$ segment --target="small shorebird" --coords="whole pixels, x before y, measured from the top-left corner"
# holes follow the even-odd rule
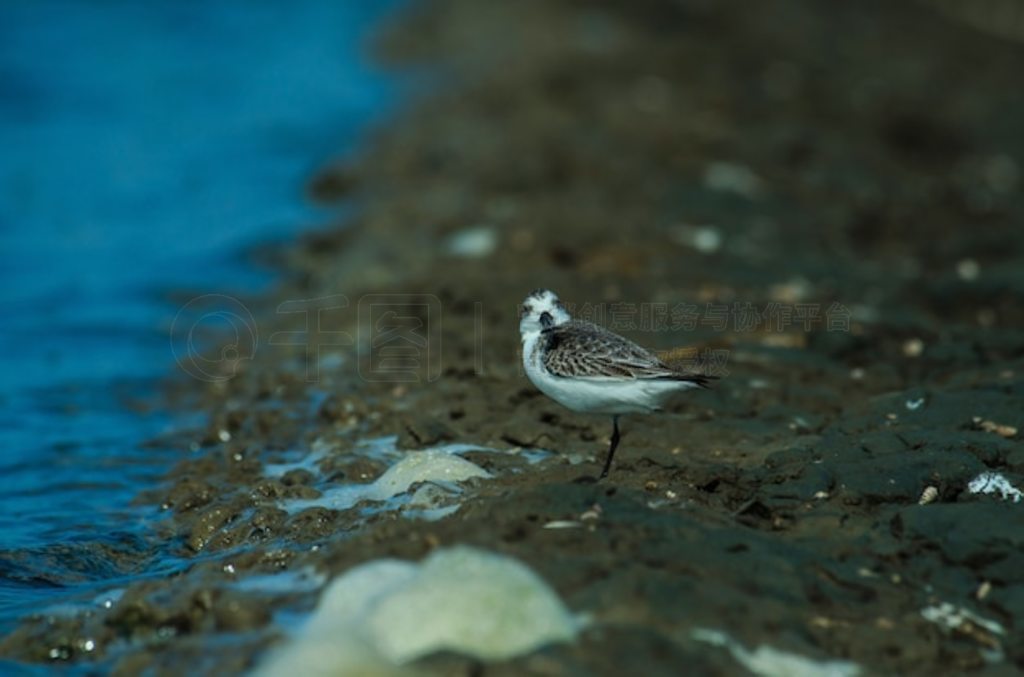
[[[520,324],[524,366],[529,379],[543,393],[573,411],[612,415],[613,430],[607,455],[600,478],[608,475],[620,437],[618,422],[620,415],[631,413],[651,413],[659,410],[663,400],[675,392],[696,387],[706,387],[709,380],[717,378],[670,367],[648,350],[604,328],[589,322],[572,319],[556,295],[550,290],[540,289],[531,293],[523,302]]]

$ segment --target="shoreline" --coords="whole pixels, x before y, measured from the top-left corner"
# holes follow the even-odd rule
[[[1024,487],[1019,405],[1024,333],[1020,180],[1024,140],[1013,135],[1024,97],[1013,92],[1024,50],[959,25],[917,2],[825,9],[821,3],[793,2],[776,9],[694,3],[594,10],[572,2],[484,7],[469,0],[439,0],[407,14],[384,42],[389,60],[434,64],[452,81],[375,135],[357,161],[311,181],[317,191],[353,202],[345,226],[312,234],[282,253],[281,286],[251,308],[265,344],[228,379],[180,385],[211,416],[209,429],[183,434],[181,462],[145,500],[167,507],[166,534],[195,565],[174,578],[133,583],[111,607],[69,617],[28,619],[0,644],[0,656],[32,663],[103,664],[120,673],[201,666],[210,673],[251,669],[282,636],[282,618],[307,613],[317,601],[317,585],[242,585],[251,576],[333,577],[380,557],[421,560],[442,546],[470,545],[516,558],[549,583],[569,608],[594,620],[576,641],[486,666],[488,674],[613,674],[646,665],[652,673],[736,671],[733,654],[695,638],[697,629],[716,629],[752,651],[762,645],[813,661],[847,660],[869,673],[1024,667],[1024,580],[1019,573],[1022,507],[971,488],[987,472]],[[686,393],[661,416],[627,418],[611,483],[588,484],[606,449],[607,420],[572,414],[540,395],[520,373],[515,306],[537,286],[550,287],[583,312],[652,349],[724,351],[727,374],[710,392]],[[489,473],[427,506],[458,509],[433,521],[412,501],[382,508],[364,495],[349,506],[337,487],[369,487],[404,457],[452,445],[470,445],[455,454]],[[380,304],[399,317],[423,320],[428,349],[398,379],[372,347]],[[447,653],[426,660],[428,672],[471,672],[473,660]],[[955,624],[937,613],[945,603],[984,620]],[[287,505],[329,497],[339,509]],[[232,655],[209,655],[223,641],[231,641]],[[320,330],[296,338],[313,316]]]

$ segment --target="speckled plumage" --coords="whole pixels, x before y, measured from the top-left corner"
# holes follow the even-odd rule
[[[654,379],[665,379],[691,382],[703,387],[709,380],[707,376],[675,369],[667,365],[653,353],[629,340],[593,323],[576,320],[572,320],[563,324],[542,329],[541,338],[534,349],[542,351],[541,358],[545,368],[554,376],[569,378]]]

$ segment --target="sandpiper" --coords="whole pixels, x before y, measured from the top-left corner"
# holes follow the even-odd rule
[[[520,324],[524,366],[528,377],[537,388],[552,399],[573,411],[612,415],[613,429],[607,456],[600,477],[607,478],[620,437],[618,422],[620,415],[631,413],[650,413],[658,411],[666,398],[675,392],[697,387],[707,387],[707,382],[715,377],[670,367],[651,352],[627,339],[593,323],[572,319],[555,293],[544,288],[531,293],[523,302]]]

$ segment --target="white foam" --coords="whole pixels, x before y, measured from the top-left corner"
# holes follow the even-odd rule
[[[947,602],[923,608],[921,614],[925,619],[949,629],[958,629],[965,623],[969,622],[996,635],[1005,635],[1005,630],[1002,625],[997,622],[981,617],[967,609],[961,607],[957,607]]]
[[[322,437],[318,437],[312,444],[311,451],[303,456],[300,461],[281,463],[268,463],[264,465],[264,475],[270,477],[280,477],[293,470],[305,470],[316,475],[319,471],[319,462],[337,448],[337,444],[328,441]]]
[[[736,661],[752,673],[761,677],[854,677],[862,672],[856,664],[846,661],[819,661],[763,645],[758,646],[753,652],[718,630],[699,628],[692,632],[693,639],[727,649]]]
[[[529,568],[510,558],[469,547],[460,546],[438,550],[420,564],[393,560],[379,560],[353,568],[328,586],[315,613],[292,641],[272,652],[255,673],[266,676],[378,674],[395,675],[409,674],[405,666],[419,658],[446,649],[484,660],[502,660],[531,652],[552,643],[573,641],[582,623],[567,610],[552,589]]]
[[[361,440],[357,443],[355,451],[361,456],[374,460],[384,462],[390,462],[400,457],[402,453],[397,447],[398,435],[391,435]]]
[[[270,477],[280,477],[292,470],[299,469],[306,470],[315,475],[320,475],[319,462],[330,455],[338,452],[343,446],[339,439],[333,438],[318,437],[313,442],[309,452],[304,454],[298,461],[281,463],[267,463],[264,467],[264,475]],[[396,448],[397,436],[385,436],[358,441],[351,451],[356,456],[385,463],[389,463],[399,458],[403,453]]]
[[[920,613],[923,618],[939,626],[947,632],[964,629],[964,626],[980,628],[982,632],[988,632],[990,643],[979,647],[979,652],[983,659],[991,663],[1001,662],[1005,657],[1001,639],[1006,633],[1005,629],[999,622],[982,617],[963,607],[957,607],[950,603],[944,602],[923,608]]]
[[[310,592],[318,589],[323,586],[326,581],[326,576],[310,566],[294,570],[286,570],[275,573],[265,574],[254,574],[248,575],[232,583],[231,587],[244,591],[273,594],[279,594],[301,592]]]
[[[1003,500],[1011,500],[1015,503],[1019,503],[1024,498],[1024,494],[1010,483],[1002,474],[989,472],[983,472],[973,479],[968,485],[968,489],[971,493],[994,494],[998,494]]]

